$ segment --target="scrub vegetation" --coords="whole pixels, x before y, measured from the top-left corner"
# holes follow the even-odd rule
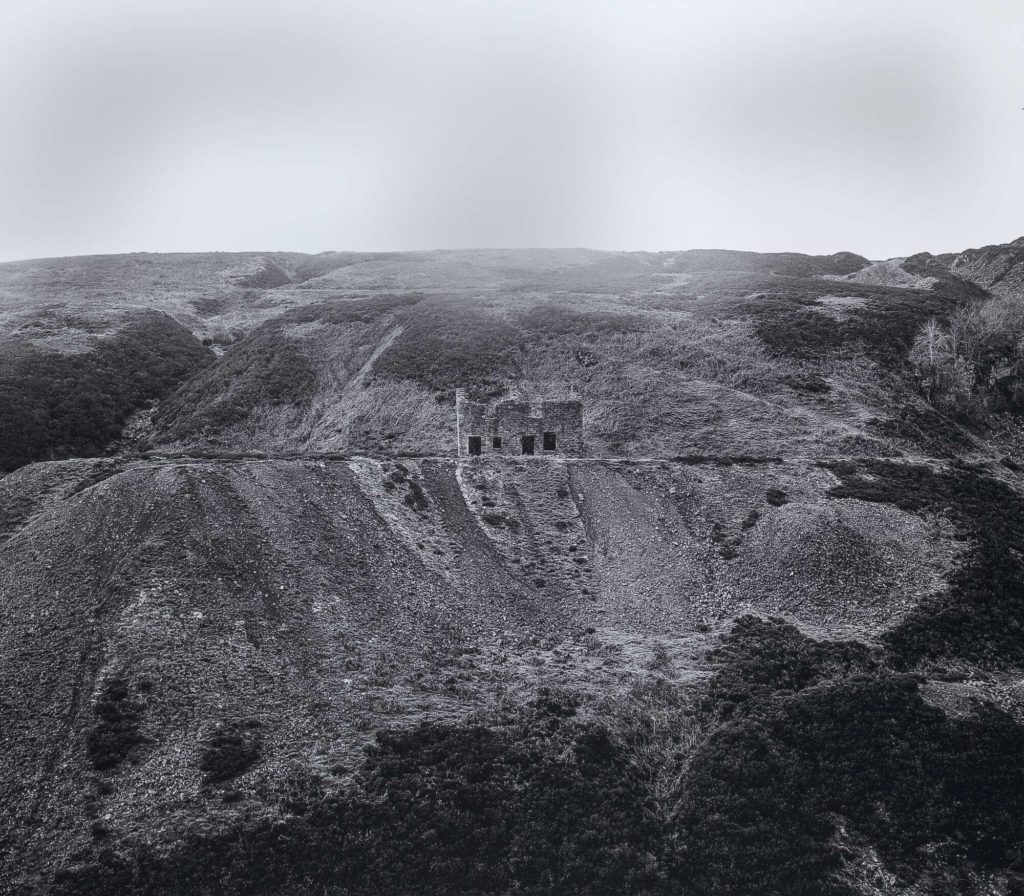
[[[47,351],[20,337],[0,339],[0,470],[9,471],[32,461],[99,455],[120,436],[127,415],[150,401],[161,398],[214,360],[212,356],[188,331],[163,313],[141,312],[126,319],[112,336],[98,336],[84,352]]]
[[[0,265],[0,447],[0,674],[0,748],[8,771],[0,787],[0,889],[24,896],[423,894],[646,894],[650,896],[904,896],[919,893],[1013,896],[1024,891],[1024,434],[1017,397],[1024,332],[1021,246],[873,262],[848,252],[826,257],[732,252],[598,253],[586,250],[141,256]],[[454,458],[454,390],[476,400],[577,398],[583,406],[583,456]]]

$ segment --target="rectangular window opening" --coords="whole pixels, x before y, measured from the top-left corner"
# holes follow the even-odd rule
[[[494,436],[492,440],[492,447],[495,449],[502,449],[502,438],[499,436]]]
[[[522,438],[522,455],[531,455],[535,454],[535,436],[531,435],[524,435]]]
[[[482,453],[482,440],[480,436],[469,436],[468,441],[468,452],[470,456],[480,456]]]
[[[556,433],[552,432],[543,432],[543,451],[556,451]]]

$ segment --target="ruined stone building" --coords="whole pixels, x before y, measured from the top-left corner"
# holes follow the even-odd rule
[[[512,399],[490,404],[467,401],[460,390],[456,393],[460,456],[503,455],[550,455],[557,454],[577,456],[583,454],[582,420],[582,403],[576,400],[531,402]]]

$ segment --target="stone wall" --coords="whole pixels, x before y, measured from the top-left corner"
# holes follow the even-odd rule
[[[480,454],[519,455],[524,453],[523,438],[533,436],[535,455],[556,454],[578,456],[583,453],[582,420],[582,404],[578,401],[558,401],[530,402],[510,400],[491,405],[466,401],[460,397],[458,401],[461,424],[461,455],[470,455],[471,439],[480,438]],[[554,434],[555,450],[545,450],[545,434]]]

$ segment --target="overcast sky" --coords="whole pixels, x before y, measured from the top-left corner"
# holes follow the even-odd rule
[[[728,248],[826,253],[848,249],[876,258],[1005,242],[1024,234],[1024,0],[810,0],[511,2],[213,2],[0,0],[0,259],[127,251],[393,249],[582,246],[615,249]]]

